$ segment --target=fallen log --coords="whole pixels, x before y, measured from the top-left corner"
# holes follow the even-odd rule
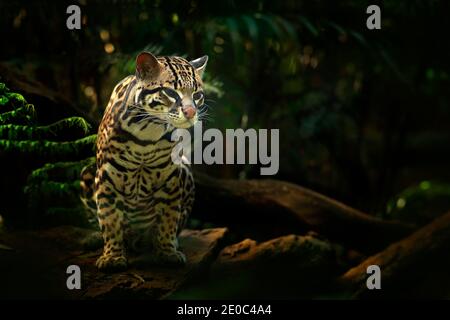
[[[385,221],[364,213],[318,193],[291,183],[275,180],[227,180],[217,179],[196,172],[196,199],[193,215],[205,221],[210,221],[229,226],[234,230],[239,230],[247,236],[259,240],[264,240],[291,233],[300,234],[312,230],[324,235],[332,241],[341,243],[364,253],[370,253],[378,251],[389,244],[406,236],[414,230],[414,226],[395,221]]]
[[[180,235],[179,241],[181,250],[186,254],[187,260],[186,266],[173,268],[152,266],[133,266],[133,259],[130,259],[131,267],[125,272],[110,274],[104,274],[98,271],[94,265],[95,260],[98,256],[88,258],[82,262],[81,266],[84,266],[85,273],[84,282],[88,285],[82,295],[82,299],[110,299],[125,298],[148,299],[163,299],[168,297],[187,281],[192,281],[192,279],[201,275],[203,270],[209,267],[221,246],[221,242],[226,234],[226,228],[214,228],[216,229],[193,230],[183,230]],[[77,258],[74,262],[80,261]]]
[[[212,287],[216,286],[223,289],[213,298],[223,299],[236,298],[262,298],[266,299],[301,298],[310,298],[317,295],[326,290],[328,285],[339,272],[338,259],[338,248],[327,241],[318,239],[310,235],[303,236],[293,235],[288,235],[260,243],[250,239],[246,239],[238,243],[225,247],[221,252],[211,268],[210,278],[207,283]],[[204,290],[208,295],[215,290]],[[230,282],[234,285],[224,285]]]
[[[305,299],[331,297],[328,293],[333,291],[334,279],[356,262],[349,256],[350,252],[341,246],[319,238],[317,234],[312,232],[305,235],[288,235],[262,242],[248,239],[229,245],[222,249],[215,261],[211,266],[210,272],[197,281],[179,289],[171,298],[178,299],[194,298],[199,299]]]
[[[329,242],[318,239],[310,235],[303,236],[295,235],[288,235],[260,243],[250,239],[245,239],[241,242],[230,245],[226,247],[221,251],[213,265],[213,272],[228,273],[233,274],[244,269],[253,269],[264,265],[286,261],[298,270],[306,267],[311,268],[315,268],[325,263],[330,264],[331,261],[336,262],[335,250]]]
[[[179,241],[181,249],[187,256],[187,265],[178,267],[136,266],[132,263],[135,257],[130,257],[130,266],[126,271],[112,274],[98,271],[94,263],[101,253],[101,249],[94,251],[86,251],[83,247],[83,239],[92,234],[92,230],[77,228],[66,226],[60,227],[37,231],[9,232],[0,233],[0,298],[13,298],[41,299],[45,298],[70,299],[112,299],[125,298],[148,299],[162,299],[168,297],[184,283],[202,275],[204,269],[207,269],[223,246],[223,241],[227,231],[225,228],[219,228],[199,230],[183,230],[180,235]],[[76,265],[80,267],[81,273],[81,290],[67,290],[66,281],[68,276],[66,271],[69,265]]]
[[[393,297],[412,298],[450,298],[450,258],[448,254],[450,250],[450,211],[415,232],[408,237],[391,245],[384,250],[368,258],[357,266],[349,270],[339,278],[338,283],[352,293],[354,298],[378,297],[387,298]],[[366,268],[371,265],[376,265],[380,267],[381,275],[381,290],[368,290],[366,283],[368,275]]]

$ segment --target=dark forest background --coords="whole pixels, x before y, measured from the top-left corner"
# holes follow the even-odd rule
[[[0,1],[0,269],[0,299],[16,297],[104,299],[113,298],[301,298],[449,298],[450,200],[450,82],[449,1],[380,1],[382,30],[367,30],[367,7],[375,2],[361,0],[319,1],[200,1],[196,0],[122,1],[11,1]],[[184,268],[140,267],[132,263],[126,271],[109,275],[94,268],[101,249],[85,245],[93,234],[79,199],[81,168],[94,164],[94,147],[97,128],[113,87],[122,78],[134,72],[135,56],[144,49],[158,55],[177,55],[192,59],[208,54],[209,58],[204,80],[210,117],[204,127],[280,129],[280,170],[275,177],[261,177],[258,165],[195,166],[196,202],[187,226],[180,236],[180,246],[189,260]],[[84,290],[66,290],[67,264],[80,265]],[[380,265],[383,291],[366,289],[367,265]],[[67,8],[70,4],[79,4],[82,15],[82,30],[67,30]]]
[[[130,1],[85,1],[72,1],[81,6],[83,28],[71,31],[66,28],[66,2],[44,1],[2,1],[0,5],[0,60],[2,64],[40,82],[66,99],[92,124],[94,133],[112,89],[117,81],[134,71],[134,58],[139,51],[147,50],[159,55],[180,55],[190,59],[209,54],[206,82],[211,119],[207,126],[222,128],[280,128],[280,171],[275,178],[290,181],[316,190],[367,212],[385,217],[400,217],[404,211],[409,215],[434,216],[450,206],[450,171],[449,52],[449,3],[445,1],[385,1],[381,3],[382,30],[366,29],[366,9],[371,1]],[[216,176],[238,178],[259,178],[259,168],[255,166],[220,166],[204,169]],[[60,113],[53,111],[38,113],[40,124],[47,124],[60,118]]]

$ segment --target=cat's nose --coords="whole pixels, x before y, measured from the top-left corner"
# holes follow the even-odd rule
[[[189,106],[184,106],[182,109],[183,113],[187,119],[191,119],[195,116],[196,112],[196,109],[191,105],[187,105]]]

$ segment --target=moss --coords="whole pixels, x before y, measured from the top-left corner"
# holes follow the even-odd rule
[[[47,225],[70,224],[80,226],[86,226],[87,216],[79,199],[80,191],[79,179],[82,168],[95,162],[94,151],[96,135],[88,135],[91,129],[88,123],[81,117],[72,117],[63,119],[49,125],[35,125],[36,118],[34,106],[28,103],[22,94],[11,92],[4,83],[0,83],[0,158],[9,168],[2,178],[13,181],[10,189],[4,190],[5,206],[12,213],[6,219],[10,218],[20,225],[28,225],[33,228]],[[22,178],[16,177],[18,169]],[[19,196],[16,192],[23,192]]]
[[[9,91],[10,90],[6,87],[5,83],[0,83],[0,95],[4,94],[4,93]]]
[[[32,184],[25,187],[25,193],[27,202],[29,218],[33,226],[46,225],[71,224],[74,222],[74,218],[78,216],[76,226],[85,226],[88,219],[86,214],[79,199],[80,188],[80,184],[79,180],[74,180],[67,182],[48,181],[44,180]],[[68,213],[72,211],[71,218],[65,219],[64,212]],[[58,211],[57,220],[54,213]]]
[[[35,110],[33,105],[29,104],[26,105],[11,111],[1,113],[0,116],[0,125],[11,124],[18,124],[16,125],[25,124],[32,124],[35,119]]]
[[[5,106],[9,101],[9,99],[5,96],[0,96],[0,106]]]
[[[77,138],[83,137],[90,132],[90,126],[82,117],[71,117],[56,122],[47,126],[29,126],[9,124],[5,125],[0,125],[0,139],[19,140],[43,140],[48,139],[60,141],[68,137]]]
[[[447,210],[450,205],[450,184],[437,181],[429,181],[425,180],[418,184],[413,185],[407,188],[397,195],[388,201],[386,211],[383,216],[385,218],[399,220],[420,225],[428,223]]]
[[[0,151],[4,156],[9,154],[14,155],[21,153],[26,153],[28,157],[50,158],[55,161],[59,161],[82,157],[85,157],[93,153],[95,141],[97,136],[95,135],[91,135],[74,141],[64,142],[58,142],[43,140],[38,140],[34,141],[26,140],[19,141],[0,139]]]
[[[25,99],[21,94],[15,93],[6,93],[5,95],[9,101],[14,106],[23,106],[27,105],[27,101]]]
[[[25,107],[30,106],[27,102],[25,98],[20,94],[19,93],[11,92],[4,83],[0,83],[0,113],[2,114],[13,111],[16,109],[19,109]],[[31,107],[28,107],[27,110]]]
[[[25,193],[32,194],[30,193],[35,192],[41,195],[39,201],[43,201],[48,198],[48,199],[59,198],[66,199],[67,196],[69,196],[67,199],[73,198],[69,195],[75,194],[76,195],[79,189],[79,181],[76,180],[69,182],[41,181],[40,183],[25,187]]]
[[[95,157],[90,157],[84,160],[72,162],[66,162],[48,163],[41,168],[34,170],[29,176],[28,180],[27,185],[35,183],[35,182],[49,180],[62,182],[67,181],[75,180],[79,179],[82,168],[95,162]]]

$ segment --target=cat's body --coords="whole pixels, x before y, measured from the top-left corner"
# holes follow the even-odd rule
[[[82,173],[83,202],[96,212],[104,243],[103,255],[95,263],[100,269],[123,268],[127,266],[127,250],[147,251],[157,263],[183,264],[186,258],[178,249],[177,236],[183,227],[193,204],[194,196],[194,182],[189,167],[184,164],[175,164],[171,157],[172,150],[176,142],[171,141],[171,133],[176,128],[190,128],[198,119],[198,111],[203,103],[203,96],[201,76],[207,61],[206,57],[189,62],[179,57],[166,57],[156,58],[148,53],[142,53],[138,56],[136,75],[126,77],[114,89],[99,128],[97,144],[96,165],[84,169]]]

